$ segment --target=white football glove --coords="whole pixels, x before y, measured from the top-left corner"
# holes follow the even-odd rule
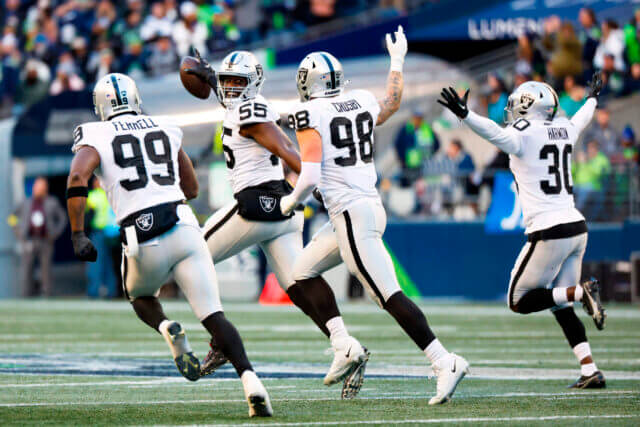
[[[395,71],[402,72],[403,65],[405,56],[408,50],[407,41],[401,25],[399,25],[398,30],[394,32],[395,38],[395,42],[392,41],[391,33],[386,33],[386,44],[391,60],[390,70]]]

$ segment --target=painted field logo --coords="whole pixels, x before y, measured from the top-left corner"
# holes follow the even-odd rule
[[[152,228],[153,224],[153,214],[151,213],[147,213],[140,215],[136,220],[136,226],[143,231],[148,231]]]
[[[269,213],[273,211],[276,205],[276,201],[274,197],[267,196],[262,195],[258,197],[262,208],[265,212]]]

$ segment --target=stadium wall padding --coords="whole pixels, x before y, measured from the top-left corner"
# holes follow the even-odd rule
[[[486,234],[483,222],[458,223],[448,222],[396,222],[390,221],[384,235],[384,240],[423,297],[461,297],[469,299],[486,300],[503,299],[507,291],[511,269],[526,239],[525,235],[509,234]],[[629,221],[622,224],[589,224],[589,241],[584,261],[608,261],[629,260],[632,251],[640,251],[640,221]]]

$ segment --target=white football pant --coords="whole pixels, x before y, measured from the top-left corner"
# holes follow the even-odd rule
[[[379,199],[365,198],[345,211],[333,218],[315,234],[312,240],[304,249],[294,266],[294,280],[302,280],[319,276],[325,271],[344,261],[350,272],[358,278],[370,295],[381,307],[392,295],[401,290],[397,280],[392,260],[383,243],[382,236],[386,227],[386,213]]]
[[[189,302],[197,318],[201,321],[214,313],[222,310],[216,273],[209,252],[194,214],[188,206],[181,204],[178,208],[179,222],[171,229],[158,237],[139,245],[139,254],[135,257],[127,257],[123,249],[122,269],[123,285],[126,297],[130,300],[140,297],[156,295],[161,286],[167,282],[172,275]]]
[[[259,244],[266,256],[267,260],[279,283],[285,290],[294,284],[292,273],[293,263],[302,252],[302,231],[304,223],[303,213],[297,211],[292,218],[282,221],[270,222],[264,221],[250,221],[243,218],[238,214],[238,204],[234,202],[219,210],[207,220],[202,230],[214,263],[222,261],[255,244]]]
[[[540,288],[569,287],[577,285],[580,279],[583,256],[587,245],[588,234],[584,233],[569,238],[546,240],[540,240],[533,242],[527,242],[522,249],[511,272],[511,276],[508,294],[508,303],[511,308],[517,304],[524,294],[533,289]],[[569,306],[571,303],[553,309],[557,309]]]

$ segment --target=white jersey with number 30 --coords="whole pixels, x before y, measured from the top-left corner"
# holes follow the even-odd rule
[[[515,122],[511,127],[521,134],[522,146],[520,153],[510,155],[510,168],[514,175],[528,233],[549,228],[559,224],[584,220],[582,214],[575,208],[573,194],[571,170],[571,158],[574,146],[580,134],[567,118],[562,117],[549,122],[537,120],[527,121],[523,119]]]
[[[74,144],[71,150],[75,153],[81,146],[89,146],[94,148],[100,156],[100,170],[101,184],[105,191],[118,223],[131,214],[156,205],[183,200],[185,196],[180,187],[178,156],[182,141],[182,130],[165,118],[126,114],[101,122],[91,122],[78,126],[74,131]]]
[[[504,130],[491,121],[472,112],[464,119],[471,129],[508,154],[510,159],[510,168],[514,175],[522,207],[527,234],[562,224],[584,220],[583,215],[575,208],[573,194],[571,167],[573,148],[583,130],[592,118],[596,105],[595,98],[590,98],[580,110],[570,119],[559,117],[550,121],[518,119]]]
[[[240,131],[243,126],[257,123],[274,122],[279,121],[279,115],[263,96],[257,95],[254,99],[241,103],[234,108],[227,111],[223,123],[223,147],[230,176],[230,180],[233,192],[237,193],[245,188],[258,185],[270,181],[284,179],[284,173],[278,157],[254,140],[241,135]]]
[[[297,105],[293,113],[289,117],[289,124],[299,130],[311,128],[316,130],[322,138],[322,151],[321,178],[319,189],[331,217],[338,215],[349,207],[349,205],[363,198],[380,198],[376,188],[377,175],[373,160],[374,154],[374,129],[380,109],[378,102],[371,92],[364,90],[353,90],[334,97],[318,98]]]

